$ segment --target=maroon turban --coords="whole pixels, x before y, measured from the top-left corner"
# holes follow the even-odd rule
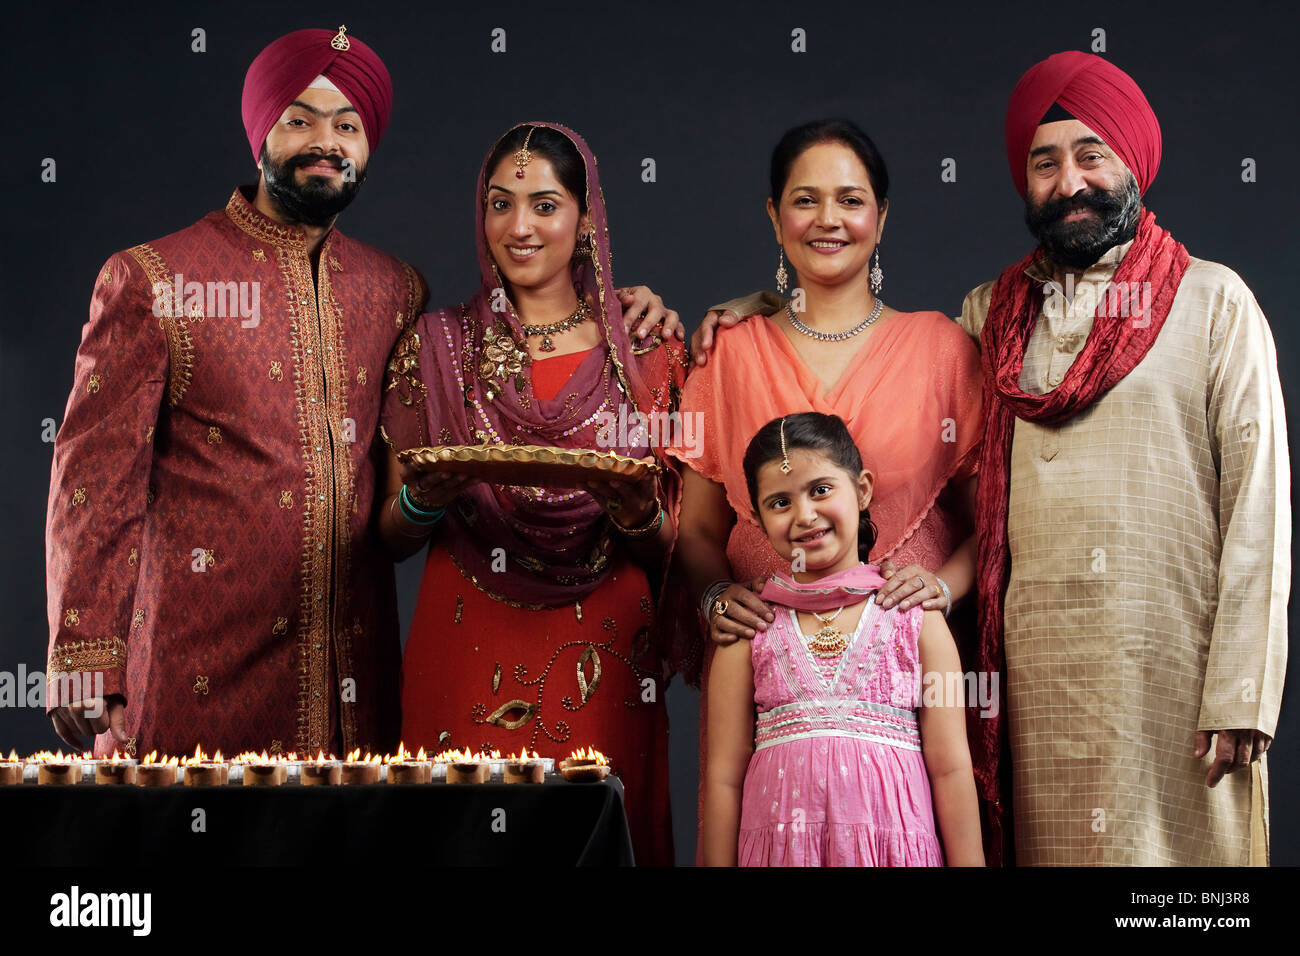
[[[1022,76],[1011,97],[1005,123],[1005,141],[1012,180],[1023,198],[1027,193],[1026,170],[1029,147],[1040,124],[1055,105],[1097,133],[1135,176],[1140,192],[1144,193],[1156,176],[1161,156],[1162,142],[1158,121],[1140,88],[1127,74],[1100,56],[1076,51],[1058,53],[1034,65]]]
[[[242,97],[242,119],[254,157],[258,160],[267,134],[290,104],[321,74],[330,80],[358,111],[369,147],[373,151],[379,143],[391,112],[393,96],[391,78],[382,61],[372,49],[340,28],[337,33],[322,29],[304,29],[287,34],[272,42],[255,58],[246,75]]]

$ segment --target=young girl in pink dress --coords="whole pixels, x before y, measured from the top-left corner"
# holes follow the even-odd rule
[[[705,776],[704,861],[707,865],[784,866],[935,866],[948,865],[984,865],[976,793],[967,744],[958,654],[941,612],[883,606],[871,598],[884,582],[876,567],[864,562],[876,535],[867,510],[874,481],[842,419],[809,411],[768,422],[750,441],[743,466],[755,515],[776,552],[792,563],[793,579],[777,574],[753,586],[776,613],[766,630],[716,649],[708,691],[709,759]],[[711,611],[711,627],[727,613],[718,601]]]

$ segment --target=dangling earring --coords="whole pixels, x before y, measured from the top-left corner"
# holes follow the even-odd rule
[[[577,259],[581,259],[592,258],[594,254],[594,231],[584,234],[576,245],[572,258]]]
[[[880,262],[879,243],[876,247],[874,255],[874,263],[869,274],[870,289],[874,295],[878,295],[883,285],[883,272],[880,266]]]
[[[784,294],[788,287],[789,276],[784,263],[783,247],[782,246],[779,255],[779,266],[775,276],[777,289],[779,293]]]

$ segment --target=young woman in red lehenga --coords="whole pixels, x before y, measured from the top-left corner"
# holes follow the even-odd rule
[[[390,449],[388,495],[380,513],[380,532],[398,557],[431,543],[402,667],[403,740],[409,748],[533,749],[556,758],[591,745],[608,755],[623,785],[637,863],[672,864],[665,699],[666,679],[687,655],[659,635],[656,608],[676,530],[681,481],[668,461],[657,478],[563,489],[495,485],[462,477],[419,475],[398,464],[395,449],[444,444],[546,445],[660,457],[655,435],[617,428],[619,420],[672,412],[686,372],[684,349],[676,337],[630,340],[612,281],[608,229],[594,158],[579,135],[553,123],[515,126],[493,146],[479,174],[477,232],[481,287],[468,302],[425,315],[401,339],[388,370],[383,426]]]

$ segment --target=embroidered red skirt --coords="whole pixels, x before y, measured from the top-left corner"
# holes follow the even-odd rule
[[[609,758],[625,787],[626,809],[638,865],[672,865],[673,859],[670,817],[665,683],[655,665],[650,636],[653,608],[646,573],[631,561],[617,561],[605,583],[578,605],[536,610],[513,606],[483,592],[462,574],[447,552],[435,545],[429,551],[402,666],[402,737],[408,749],[435,752],[452,747],[516,752],[523,747],[560,760],[578,747],[594,746]]]

